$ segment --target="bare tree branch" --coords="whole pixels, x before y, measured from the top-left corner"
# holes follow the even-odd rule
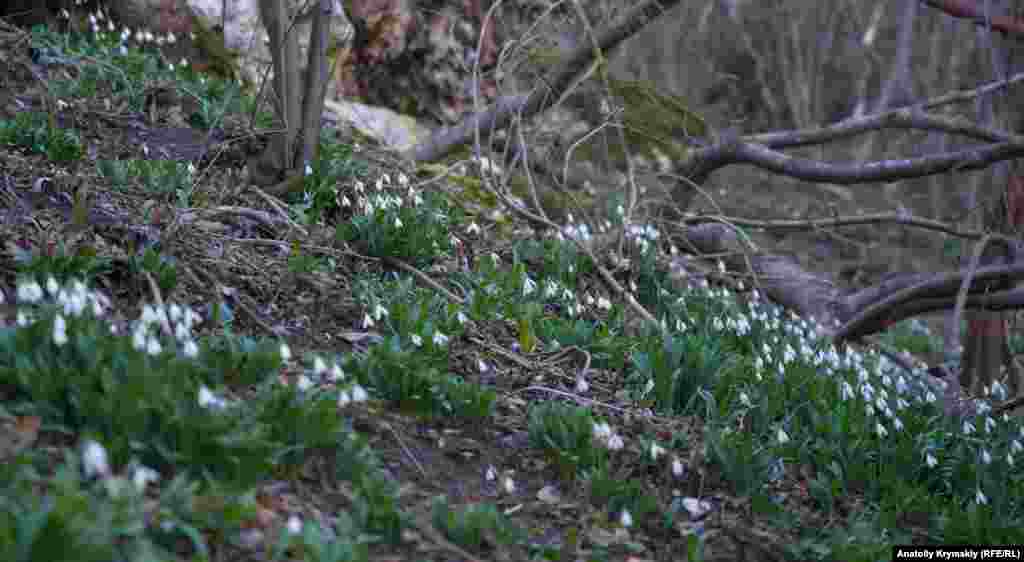
[[[564,57],[562,65],[551,72],[542,80],[544,84],[526,95],[502,96],[485,112],[475,114],[459,125],[440,131],[431,138],[409,150],[405,155],[415,161],[431,161],[441,158],[462,145],[472,140],[475,130],[501,130],[508,126],[515,115],[521,111],[522,118],[529,118],[552,107],[575,82],[576,78],[586,71],[594,61],[594,45],[583,42]],[[608,53],[681,1],[679,0],[647,0],[598,33],[596,39],[598,51]]]

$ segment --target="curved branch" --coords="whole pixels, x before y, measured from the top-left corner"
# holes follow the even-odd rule
[[[994,163],[1024,156],[1024,143],[1015,139],[960,151],[942,153],[915,158],[894,160],[883,160],[861,163],[846,163],[834,164],[808,159],[792,157],[762,145],[740,142],[724,145],[718,145],[696,150],[689,156],[687,168],[691,177],[703,178],[715,170],[730,164],[747,164],[796,179],[846,185],[873,182],[889,182],[932,175],[954,171],[969,171],[983,169]]]
[[[943,132],[960,135],[990,143],[1013,141],[1024,142],[1024,138],[978,125],[964,118],[948,118],[922,112],[916,109],[901,108],[896,110],[846,120],[827,126],[802,130],[765,133],[742,137],[742,141],[766,146],[774,149],[805,146],[846,139],[863,133],[880,131],[886,129],[911,129]]]
[[[989,233],[979,230],[959,230],[944,222],[903,213],[878,213],[858,216],[800,220],[793,219],[759,220],[712,215],[705,215],[683,218],[678,223],[694,225],[711,222],[719,222],[723,221],[742,227],[772,230],[776,232],[787,231],[819,230],[829,228],[849,227],[870,224],[897,224],[945,234],[969,240],[979,240],[986,236],[991,236],[993,240],[1009,243],[1014,243],[1017,239],[995,233]]]

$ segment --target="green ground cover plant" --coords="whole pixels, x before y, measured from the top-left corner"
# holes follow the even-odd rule
[[[973,418],[945,417],[934,390],[877,352],[822,340],[815,325],[765,300],[756,289],[736,291],[706,283],[679,289],[654,259],[665,243],[651,226],[628,231],[634,258],[623,285],[667,330],[635,323],[624,303],[597,280],[595,264],[572,241],[588,239],[591,226],[571,223],[561,234],[485,244],[479,232],[485,217],[448,190],[425,190],[399,169],[375,177],[351,143],[324,137],[320,160],[309,167],[305,200],[277,209],[301,226],[327,225],[326,242],[349,251],[305,262],[302,243],[276,239],[267,256],[296,277],[317,274],[346,279],[350,303],[333,346],[309,345],[293,351],[284,328],[255,337],[240,318],[248,306],[218,286],[222,298],[198,309],[169,299],[118,308],[111,293],[131,294],[99,256],[28,256],[16,272],[15,290],[0,294],[11,316],[0,328],[0,420],[32,435],[37,446],[11,448],[0,465],[0,559],[27,562],[63,560],[221,560],[257,552],[271,560],[357,561],[400,550],[427,537],[437,546],[430,560],[516,556],[553,560],[609,560],[671,543],[676,559],[700,560],[724,507],[790,538],[786,553],[794,560],[881,560],[899,543],[1024,543],[1024,476],[1019,469],[1024,429],[1016,418],[992,414],[985,400]],[[185,66],[169,67],[147,48],[124,47],[119,33],[90,42],[39,31],[32,40],[49,57],[74,59],[84,66],[76,83],[54,84],[52,95],[67,99],[95,96],[102,81],[134,107],[149,80],[173,80],[202,103],[196,127],[216,126],[230,109],[254,104],[245,92],[214,85]],[[202,185],[187,165],[140,159],[95,161],[93,171],[114,193],[136,183],[189,209]],[[55,135],[45,114],[0,123],[0,141],[62,163],[71,153],[70,131]],[[164,255],[165,248],[129,248],[135,278],[152,278],[149,294],[185,296],[187,264]],[[894,332],[893,343],[920,353],[937,349],[933,335],[909,325]],[[429,486],[466,464],[459,485]],[[541,543],[538,526],[557,528],[558,543]],[[282,488],[307,492],[301,505],[285,502]],[[526,435],[524,446],[495,445],[516,432]],[[453,444],[467,434],[491,448]],[[543,375],[544,366],[557,365],[559,377]],[[1006,392],[997,384],[986,391],[996,399]],[[498,475],[489,462],[508,462]]]

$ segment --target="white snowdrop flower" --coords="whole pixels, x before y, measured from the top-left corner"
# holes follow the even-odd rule
[[[336,383],[340,381],[344,378],[344,373],[341,368],[336,362],[331,367],[327,376],[328,380],[332,382]]]
[[[159,313],[155,307],[149,304],[145,304],[142,308],[142,313],[140,317],[140,322],[147,326],[158,323],[159,321]]]
[[[606,440],[611,434],[611,428],[607,422],[600,422],[594,424],[593,429],[593,436],[599,440]]]
[[[997,424],[993,418],[986,416],[985,421],[985,425],[986,433],[991,433],[995,428]]]
[[[533,293],[536,288],[536,283],[529,276],[524,274],[523,296],[527,296]]]
[[[655,383],[652,379],[648,379],[646,383],[644,388],[643,395],[645,396],[651,392],[655,387]]]
[[[790,439],[788,435],[784,430],[785,429],[780,428],[777,433],[777,439],[780,444],[784,444],[788,443]]]
[[[901,374],[896,381],[896,389],[898,393],[903,394],[907,392],[909,387],[904,377]]]
[[[897,417],[893,417],[893,422],[894,428],[898,431],[902,431],[904,426],[901,420]]]
[[[480,232],[480,228],[475,222],[471,222],[469,226],[467,228],[467,233],[472,234],[477,234]]]
[[[442,346],[446,345],[449,340],[449,337],[439,331],[434,333],[433,342],[435,345]]]
[[[657,461],[658,458],[666,452],[664,448],[657,444],[652,442],[649,450],[652,461]]]
[[[456,313],[456,318],[460,325],[465,325],[465,324],[468,320],[468,318],[464,312],[460,310]]]
[[[866,401],[873,401],[875,396],[875,391],[873,386],[869,383],[866,383],[861,386],[862,395]]]
[[[110,469],[107,452],[101,444],[94,440],[87,440],[83,446],[82,454],[83,468],[86,478],[91,478],[98,475],[102,477],[110,475]]]
[[[184,68],[188,66],[188,62],[186,58],[184,56],[179,62],[179,67]]]
[[[984,465],[985,464],[986,465],[991,464],[991,457],[990,453],[986,450],[982,449],[981,459]]]
[[[1005,387],[998,381],[994,381],[992,385],[991,392],[994,398],[998,400],[1003,400],[1006,396],[1007,392]]]
[[[622,526],[628,528],[632,526],[633,522],[632,517],[628,510],[623,510],[620,516],[620,522]]]
[[[926,401],[930,403],[934,403],[937,399],[934,393],[930,391],[928,391],[926,395]]]
[[[203,407],[216,407],[220,400],[204,385],[199,388],[199,405]]]
[[[672,474],[676,477],[682,477],[684,471],[684,467],[681,461],[677,456],[673,455],[671,467]]]
[[[841,388],[841,398],[844,400],[848,400],[852,398],[854,394],[853,388],[848,381],[844,381]]]
[[[307,376],[304,374],[298,377],[296,381],[296,385],[300,392],[305,392],[311,389],[314,385],[313,381]]]
[[[885,438],[888,434],[887,430],[885,428],[881,423],[877,422],[876,423],[876,432],[881,438]]]
[[[606,298],[602,296],[598,299],[597,303],[597,307],[602,310],[610,310],[611,306],[611,302]]]
[[[410,338],[415,347],[421,347],[422,345],[422,339],[420,335],[418,334],[411,334]]]
[[[195,341],[189,339],[184,343],[183,348],[183,352],[186,357],[191,358],[196,358],[198,355],[198,347]]]
[[[343,408],[352,402],[352,396],[350,390],[346,390],[339,393],[338,402],[338,407]]]
[[[357,383],[351,389],[351,397],[353,402],[362,402],[368,400],[368,393],[361,385]]]
[[[401,218],[396,217],[394,221],[394,227],[397,228],[402,228],[404,224],[400,219]]]
[[[962,430],[965,435],[970,435],[974,433],[975,429],[974,425],[968,420],[965,420],[962,425]]]
[[[747,407],[751,407],[753,405],[752,404],[749,397],[745,392],[741,392],[739,396],[740,401],[743,405]]]
[[[976,503],[983,505],[988,503],[987,497],[978,487],[976,495]]]
[[[607,448],[612,451],[616,451],[621,450],[624,446],[624,442],[621,436],[617,434],[612,434],[608,439],[607,444]]]
[[[374,326],[375,324],[373,319],[369,313],[366,313],[363,318],[362,327],[365,329],[367,329]]]
[[[1024,446],[1022,446],[1019,440],[1015,439],[1011,441],[1011,447],[1010,445],[1011,452],[1015,453],[1019,453],[1024,451]]]
[[[279,350],[279,354],[282,361],[287,361],[291,358],[291,354],[290,347],[286,343],[281,343]]]
[[[314,359],[313,371],[315,375],[320,376],[327,371],[327,366],[324,360],[321,357],[317,356]]]
[[[497,477],[497,471],[493,465],[489,465],[485,472],[485,481],[493,482]]]
[[[62,315],[58,314],[54,317],[53,330],[53,340],[56,346],[60,347],[67,343],[68,339],[66,331],[66,323]]]
[[[152,356],[159,355],[162,351],[162,347],[158,339],[154,336],[150,336],[146,342],[146,353]]]
[[[154,469],[144,466],[139,466],[134,469],[132,476],[132,482],[137,492],[143,493],[149,484],[159,481],[160,477],[159,473]]]
[[[926,456],[926,462],[929,468],[933,468],[937,465],[937,461],[936,457],[929,452]]]
[[[1009,466],[1012,467],[1014,466],[1014,458],[1012,453],[1007,453],[1006,459]]]
[[[56,296],[60,290],[60,287],[58,283],[52,275],[47,277],[46,284],[46,291],[52,296]]]
[[[176,43],[176,37],[173,33],[169,32],[168,32],[165,38],[166,43],[172,45]]]
[[[145,326],[139,322],[134,328],[132,336],[132,341],[133,349],[140,351],[144,350],[146,347],[147,335]]]
[[[38,283],[34,281],[19,284],[16,293],[17,298],[19,303],[35,303],[39,301],[43,298],[43,289]]]
[[[293,515],[288,518],[286,526],[288,533],[294,535],[299,534],[302,530],[303,525],[301,520],[297,515]]]
[[[190,338],[190,331],[187,326],[183,323],[175,323],[174,333],[175,337],[178,341],[183,341]]]
[[[503,486],[503,490],[505,494],[510,495],[516,491],[516,487],[515,483],[511,477],[507,476],[502,480]]]
[[[581,376],[576,379],[575,392],[578,394],[582,394],[586,393],[589,389],[589,385],[584,377]]]

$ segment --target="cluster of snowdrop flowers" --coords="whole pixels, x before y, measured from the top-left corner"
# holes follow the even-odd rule
[[[334,363],[329,367],[321,357],[317,356],[314,360],[313,367],[313,378],[305,374],[300,374],[295,383],[296,387],[302,392],[307,392],[313,389],[317,384],[314,378],[321,382],[333,385],[341,385],[345,380],[345,374],[338,364]],[[338,398],[338,407],[344,407],[352,403],[362,402],[368,399],[368,393],[360,384],[356,383],[341,391]],[[291,351],[287,344],[282,343],[279,349],[279,354],[282,360],[286,362],[291,359],[292,355]],[[203,405],[201,389],[200,403]],[[209,407],[217,404],[208,403]]]
[[[365,183],[357,179],[353,185],[353,189],[358,196],[356,206],[362,210],[365,215],[372,215],[376,209],[386,210],[390,208],[400,208],[404,202],[400,197],[384,193],[377,193],[369,197],[364,195],[366,188]],[[397,176],[399,186],[407,189],[406,197],[413,205],[417,207],[423,203],[421,195],[411,186],[408,178],[403,172]],[[382,191],[385,186],[391,185],[392,181],[390,175],[385,173],[375,182],[374,186],[377,191]],[[339,193],[338,204],[343,207],[352,207],[352,202],[347,195]]]
[[[201,318],[188,307],[183,307],[177,304],[172,304],[168,306],[156,306],[147,304],[142,307],[142,314],[132,329],[132,340],[133,348],[139,351],[144,351],[151,356],[161,353],[163,349],[158,336],[161,330],[169,332],[180,345],[182,354],[189,358],[195,358],[198,354],[198,347],[192,336],[192,329]]]
[[[136,493],[142,494],[149,484],[159,481],[160,475],[157,471],[133,461],[130,465],[131,474],[130,478],[121,477],[114,475],[109,463],[107,451],[99,442],[90,439],[83,442],[81,452],[82,472],[86,479],[98,478],[103,480],[108,493],[113,497],[121,496],[129,486],[134,489]]]
[[[158,47],[175,44],[177,40],[176,35],[170,32],[163,34],[155,34],[147,29],[138,29],[134,31],[124,26],[118,34],[117,27],[112,18],[99,7],[95,12],[89,13],[87,17],[91,31],[102,39],[106,33],[116,34],[122,43],[120,48],[123,55],[127,51],[124,43],[132,39],[141,44],[152,44]],[[66,9],[62,9],[59,14],[60,19],[69,20],[72,16]],[[190,34],[191,38],[195,39],[194,34]]]
[[[54,277],[50,275],[45,282],[45,288],[34,280],[20,282],[16,290],[18,305],[35,305],[53,302],[61,309],[55,315],[53,329],[53,340],[56,346],[62,346],[68,342],[66,317],[79,317],[88,311],[95,317],[101,317],[110,305],[109,299],[101,293],[88,290],[83,282],[76,280],[62,288]],[[23,306],[19,306],[16,317],[16,322],[19,327],[24,327],[34,323],[36,319],[31,311]],[[0,303],[4,302],[4,295],[0,291]]]
[[[761,381],[761,372],[770,366],[776,366],[779,376],[783,375],[787,367],[797,363],[812,367],[828,375],[834,375],[843,369],[853,376],[848,380],[841,378],[836,380],[842,400],[863,399],[865,413],[872,419],[872,430],[881,440],[890,437],[893,431],[900,432],[906,427],[900,413],[908,409],[912,403],[934,403],[939,399],[925,380],[923,371],[910,376],[890,360],[874,351],[861,353],[846,345],[840,350],[831,344],[813,340],[813,324],[803,321],[782,324],[779,310],[755,310],[752,306],[751,317],[777,329],[784,336],[775,335],[762,343],[754,360],[756,378]],[[984,400],[977,403],[979,417],[962,421],[961,434],[969,437],[979,431],[979,425],[987,435],[996,432],[1000,422],[1007,423],[1011,420],[1004,414],[998,421],[987,414],[992,407]],[[1020,440],[1024,438],[1024,428],[1020,428],[1020,439],[1012,439],[1000,457],[1008,466],[1014,466],[1015,458],[1024,448]],[[940,459],[934,447],[927,447],[922,452],[922,460],[929,469],[939,465]],[[977,457],[979,464],[987,466],[998,459],[986,446],[978,446]],[[984,390],[985,395],[999,399],[1006,396],[1006,389],[997,382]],[[778,428],[775,442],[784,446],[790,439],[785,429]],[[988,503],[984,494],[979,488],[975,499],[979,503]],[[741,393],[740,401],[746,405],[750,398]]]

